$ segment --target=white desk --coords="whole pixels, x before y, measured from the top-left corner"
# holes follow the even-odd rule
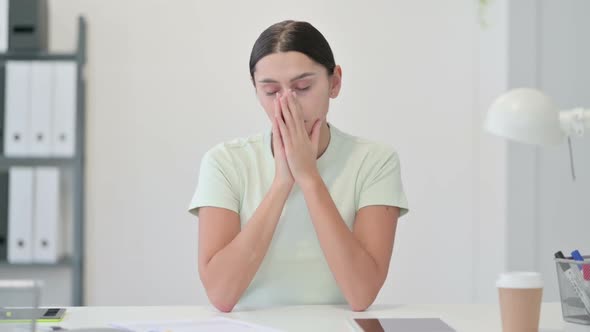
[[[398,317],[402,318],[417,317],[439,317],[458,331],[496,332],[501,331],[501,323],[498,305],[478,304],[460,305],[375,305],[365,312],[353,312],[344,306],[301,306],[283,307],[246,311],[237,311],[225,314],[219,312],[212,307],[206,306],[97,307],[70,307],[61,323],[44,323],[40,325],[58,325],[65,328],[108,327],[109,323],[116,322],[150,320],[166,320],[203,319],[218,315],[247,321],[276,328],[285,331],[320,331],[324,332],[337,331],[352,331],[347,320],[351,318],[382,317]],[[541,331],[562,331],[565,325],[561,313],[560,303],[543,303],[541,317]]]

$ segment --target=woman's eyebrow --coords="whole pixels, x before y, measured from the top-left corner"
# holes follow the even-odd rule
[[[291,82],[304,78],[316,75],[316,73],[310,72],[305,72],[289,80]],[[263,79],[258,81],[260,83],[278,83],[278,81],[268,78],[267,79]]]

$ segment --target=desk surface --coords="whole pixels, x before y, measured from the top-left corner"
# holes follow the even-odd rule
[[[465,331],[494,332],[501,331],[501,322],[498,304],[465,304],[463,305],[374,305],[366,312],[353,312],[344,306],[296,306],[221,313],[209,306],[178,306],[120,307],[70,307],[61,323],[44,323],[40,325],[58,325],[66,328],[105,327],[114,322],[166,320],[203,319],[215,316],[221,316],[243,320],[276,328],[285,331],[352,331],[348,321],[352,318],[381,317],[397,317],[404,318],[427,317],[439,317],[459,332]],[[541,331],[562,331],[565,325],[561,315],[561,308],[559,303],[543,303],[540,323]]]

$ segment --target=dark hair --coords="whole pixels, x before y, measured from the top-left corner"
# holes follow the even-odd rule
[[[260,59],[270,54],[281,52],[296,51],[304,54],[327,69],[328,75],[332,75],[335,67],[335,60],[331,49],[325,37],[314,27],[310,23],[301,21],[286,20],[272,25],[262,32],[254,44],[251,54],[249,63],[251,79],[254,81],[255,66]]]

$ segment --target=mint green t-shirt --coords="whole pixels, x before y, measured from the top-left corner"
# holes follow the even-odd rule
[[[342,304],[346,302],[330,270],[319,243],[301,190],[295,185],[286,202],[268,251],[253,280],[239,301],[238,306],[256,307],[280,305],[311,304]],[[330,124],[330,142],[325,152],[317,161],[317,167],[343,220],[351,230],[358,210],[364,206],[381,205],[400,207],[400,217],[408,212],[408,205],[401,179],[400,162],[396,151],[387,145],[379,144],[347,134]],[[239,214],[242,228],[246,224],[268,191],[274,178],[275,166],[271,148],[271,130],[265,133],[220,144],[209,150],[202,159],[197,187],[188,210],[197,217],[199,207],[209,206],[229,209]]]

